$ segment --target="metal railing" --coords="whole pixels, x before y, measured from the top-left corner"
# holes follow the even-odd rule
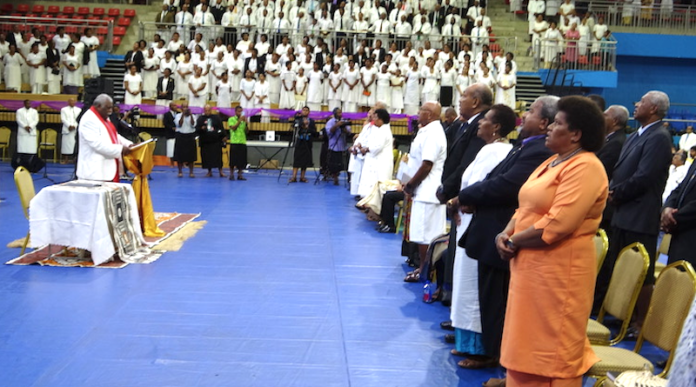
[[[60,2],[79,3],[102,4],[106,3],[111,4],[136,5],[145,5],[158,4],[162,2],[158,0],[154,1],[154,0],[96,0],[43,0],[37,2],[42,3],[53,3]]]
[[[111,52],[113,49],[113,40],[114,26],[113,21],[103,20],[92,20],[56,18],[36,17],[4,16],[0,16],[0,32],[7,34],[11,32],[14,25],[20,26],[20,31],[25,32],[31,32],[34,28],[38,28],[41,33],[54,35],[59,27],[64,27],[67,34],[75,32],[82,34],[86,28],[91,28],[94,36],[98,37],[100,41],[100,51],[106,51]]]
[[[604,40],[600,41],[592,40],[588,41],[576,40],[560,40],[538,39],[533,43],[534,65],[534,69],[537,70],[541,68],[555,68],[579,70],[602,71],[615,71],[617,40]]]
[[[305,36],[309,37],[310,44],[314,46],[320,37],[325,43],[331,53],[341,46],[341,40],[346,40],[347,46],[352,50],[361,40],[366,39],[370,45],[376,40],[381,40],[383,48],[388,51],[391,43],[395,43],[400,50],[410,41],[414,49],[422,47],[428,40],[435,49],[443,48],[445,44],[449,44],[453,51],[457,54],[463,42],[472,43],[472,37],[468,36],[433,35],[423,36],[416,35],[405,37],[389,34],[370,33],[350,31],[321,31],[317,29],[313,31],[307,28],[293,29],[282,29],[253,27],[247,28],[239,27],[235,28],[218,25],[198,27],[191,24],[178,25],[149,22],[139,22],[139,39],[151,40],[154,34],[159,34],[162,39],[168,41],[174,32],[179,33],[181,42],[186,46],[198,32],[204,36],[202,41],[205,45],[219,37],[223,39],[223,43],[235,45],[241,38],[242,33],[249,33],[249,42],[256,43],[261,34],[266,34],[268,41],[273,47],[281,42],[282,37],[287,36],[291,45],[295,46],[301,43]],[[516,52],[517,48],[518,38],[513,36],[495,36],[478,40],[474,37],[472,47],[474,51],[484,43],[490,45],[492,53]]]
[[[643,4],[639,1],[631,2],[607,1],[589,1],[588,10],[598,16],[603,16],[607,25],[613,30],[631,32],[648,32],[660,34],[679,34],[696,35],[696,6],[686,5],[657,4],[653,1],[649,4]]]

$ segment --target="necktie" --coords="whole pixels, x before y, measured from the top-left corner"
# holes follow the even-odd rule
[[[682,183],[684,187],[681,192],[679,200],[677,204],[677,208],[681,207],[682,204],[685,196],[688,191],[692,188],[694,180],[695,180],[696,176],[696,167],[692,166],[689,172],[691,172],[689,176],[688,174],[684,179]]]
[[[166,14],[166,12],[162,12],[161,19],[162,23],[164,21]]]
[[[278,31],[276,32],[280,33],[281,18],[280,20],[279,18],[278,23]]]
[[[262,22],[262,32],[265,28],[265,17]]]
[[[201,25],[204,25],[205,23],[205,13],[202,13],[201,16]]]

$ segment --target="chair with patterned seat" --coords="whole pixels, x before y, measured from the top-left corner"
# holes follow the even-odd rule
[[[649,256],[642,243],[635,243],[628,246],[621,251],[615,263],[612,277],[605,297],[596,320],[589,319],[587,330],[587,336],[592,344],[601,345],[614,345],[620,342],[626,335],[637,300],[647,273],[649,262]],[[612,338],[610,330],[604,324],[604,319],[607,314],[621,321],[622,325],[616,336]]]
[[[18,192],[22,209],[27,220],[29,220],[29,208],[30,202],[35,195],[35,190],[32,177],[28,170],[21,166],[14,171],[14,179]],[[30,232],[28,231],[22,246],[20,256],[24,254],[30,238]]]
[[[594,238],[595,248],[596,246],[597,260],[597,270],[598,274],[602,266],[607,254],[609,242],[606,232],[600,228],[597,232]]]
[[[41,152],[46,150],[53,151],[53,159],[54,163],[57,162],[57,131],[51,128],[42,130],[40,136],[40,140],[38,150],[39,156],[41,156]]]
[[[647,314],[633,351],[617,347],[592,345],[592,349],[600,359],[599,363],[594,364],[585,375],[597,379],[595,387],[602,386],[607,378],[607,372],[617,375],[624,371],[633,370],[644,370],[646,366],[654,373],[654,365],[647,359],[639,354],[646,341],[661,350],[669,353],[665,366],[658,376],[663,377],[669,373],[674,358],[674,354],[684,322],[689,312],[690,307],[696,293],[696,274],[691,264],[682,260],[668,265],[657,279]]]
[[[9,148],[9,144],[11,135],[11,131],[9,128],[5,127],[0,127],[0,150],[2,150],[2,159],[5,159],[7,157],[7,153]]]

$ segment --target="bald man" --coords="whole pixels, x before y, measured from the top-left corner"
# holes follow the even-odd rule
[[[436,102],[425,102],[420,109],[418,117],[419,130],[411,146],[409,157],[408,168],[413,175],[404,187],[404,193],[412,198],[412,202],[409,229],[410,241],[418,245],[420,261],[420,267],[405,278],[405,282],[419,282],[421,278],[420,274],[425,266],[425,258],[428,246],[431,241],[445,232],[446,212],[445,206],[441,204],[436,195],[440,183],[447,152],[447,142],[444,131],[439,119],[441,115],[441,105]]]

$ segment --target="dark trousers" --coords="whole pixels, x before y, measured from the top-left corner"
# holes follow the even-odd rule
[[[383,223],[384,224],[391,227],[395,227],[395,221],[394,217],[395,213],[395,207],[398,202],[404,200],[405,196],[402,191],[388,191],[383,195],[380,216]]]
[[[628,231],[620,228],[614,227],[611,233],[611,237],[606,258],[598,274],[595,292],[593,311],[597,313],[606,295],[616,260],[623,249],[627,246],[636,242],[639,242],[643,244],[650,257],[650,263],[644,285],[650,285],[655,283],[655,277],[654,275],[658,236]]]
[[[486,355],[492,358],[499,359],[500,355],[502,338],[508,295],[510,276],[509,270],[491,266],[479,261],[478,268],[478,280],[480,309],[482,329],[482,343],[484,347]]]

